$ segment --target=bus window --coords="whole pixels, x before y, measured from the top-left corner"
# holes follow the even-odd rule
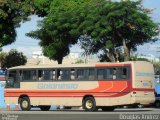
[[[57,69],[57,78],[56,76],[57,80],[62,80],[63,72],[61,69]]]
[[[126,67],[123,67],[121,68],[119,74],[120,72],[119,78],[122,79],[127,79],[128,77],[127,73],[128,75],[128,71]]]
[[[84,80],[86,78],[85,75],[85,69],[78,69],[77,72],[77,76],[78,80]]]
[[[70,73],[71,71],[70,75],[71,79],[70,77],[71,80],[75,80],[75,69],[71,69]]]
[[[46,80],[44,81],[53,80],[54,79],[55,81],[55,70],[38,70],[38,79],[39,81]]]
[[[17,75],[19,76],[17,76],[20,81],[22,81],[22,70],[19,70]]]
[[[61,79],[66,80],[70,80],[70,70],[68,69],[64,69],[63,72],[63,78]]]
[[[12,70],[14,71],[9,71],[7,82],[7,87],[11,87],[15,88],[19,87],[19,83],[17,79],[16,78],[16,70]]]
[[[37,80],[36,71],[37,70],[32,70],[31,72],[31,76],[32,80]]]
[[[39,81],[43,80],[43,71],[42,70],[38,70],[38,79]]]
[[[114,68],[107,68],[106,71],[107,69],[107,74],[106,79],[115,80],[120,80],[127,79],[128,73],[128,71],[126,67],[118,67]]]
[[[106,75],[106,79],[110,79],[109,80],[113,79],[113,69],[111,68],[107,68],[106,71],[107,72]]]
[[[90,80],[94,80],[95,78],[95,70],[93,69],[88,69],[88,79]]]
[[[97,74],[98,80],[103,80],[105,77],[105,69],[97,69]]]
[[[113,68],[113,80],[116,79],[117,79],[117,73],[118,73],[116,68]]]
[[[44,70],[43,73],[43,79],[46,80],[52,80],[52,71],[50,70]]]
[[[117,79],[117,76],[118,72],[117,68],[107,68],[106,71],[106,77],[105,78],[109,80],[113,80]]]
[[[52,79],[55,80],[56,80],[56,71],[54,70],[52,70]]]
[[[37,80],[36,74],[36,70],[24,70],[23,73],[23,78],[21,78],[25,81],[26,79],[27,81],[30,80]]]

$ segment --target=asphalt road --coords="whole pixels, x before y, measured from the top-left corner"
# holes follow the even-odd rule
[[[10,111],[0,110],[0,120],[160,120],[160,109],[150,108],[135,108],[133,109],[115,109],[115,111],[111,112],[104,112],[100,111],[96,112],[86,112],[82,110],[61,110],[55,111],[57,110],[43,111],[38,110],[40,109],[36,109],[29,111],[18,111],[12,110]]]

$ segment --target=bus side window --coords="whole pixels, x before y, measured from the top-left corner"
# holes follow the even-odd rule
[[[121,75],[122,80],[123,79],[127,79],[127,68],[122,68]]]
[[[71,69],[70,74],[70,78],[71,80],[75,80],[75,69]]]
[[[127,79],[128,74],[127,76],[128,72],[128,71],[126,67],[117,67],[116,72],[117,70],[116,79],[120,80],[124,80]]]
[[[105,73],[105,69],[97,69],[97,76],[98,80],[104,80],[105,76],[104,71]]]
[[[22,80],[22,70],[19,70],[18,73],[18,77],[21,82]]]
[[[77,76],[78,80],[84,80],[86,78],[85,73],[85,69],[78,69],[77,72]]]
[[[70,80],[70,70],[68,69],[64,69],[63,72],[63,78],[61,79],[66,80]]]
[[[106,71],[106,79],[109,80],[107,79],[112,80],[113,78],[113,69],[111,68],[107,68]]]
[[[37,70],[23,70],[23,75],[22,80],[37,80],[36,71]]]
[[[94,80],[95,78],[95,69],[88,69],[88,79],[90,80]]]
[[[38,70],[38,79],[39,81],[43,80],[43,71],[42,70]]]
[[[31,73],[32,80],[37,80],[36,71],[37,70],[32,70]]]
[[[117,79],[117,69],[115,68],[113,68],[113,80],[116,79]]]
[[[63,72],[61,69],[57,69],[57,80],[62,80]]]
[[[29,70],[23,70],[23,73],[22,80],[31,80],[31,75]]]
[[[52,74],[52,71],[50,70],[43,70],[43,79],[49,81],[47,80],[52,80],[52,76],[51,78]]]
[[[52,72],[52,79],[55,80],[56,80],[56,71],[54,69]]]

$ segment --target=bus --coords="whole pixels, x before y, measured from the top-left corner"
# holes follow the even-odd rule
[[[153,66],[150,62],[140,61],[128,61],[130,62],[110,63],[80,64],[60,65],[47,66],[45,65],[25,66],[19,66],[8,69],[7,74],[7,83],[5,89],[4,95],[6,104],[19,104],[22,111],[26,111],[30,110],[34,106],[38,106],[41,110],[46,111],[50,109],[51,105],[63,106],[69,109],[73,107],[82,107],[86,111],[95,111],[101,109],[104,111],[113,111],[117,106],[132,105],[137,105],[141,104],[144,105],[148,105],[154,103],[155,99],[154,90],[154,73]]]

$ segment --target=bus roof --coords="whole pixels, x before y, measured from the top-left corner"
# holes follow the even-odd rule
[[[55,64],[51,65],[44,65],[46,64],[42,65],[27,65],[12,67],[7,70],[22,69],[28,69],[41,68],[45,68],[43,69],[48,68],[62,68],[77,67],[89,67],[102,66],[100,67],[105,66],[122,66],[126,64],[130,64],[132,63],[134,64],[138,62],[148,63],[150,62],[142,61],[129,61],[125,62],[118,62],[114,63],[110,62],[103,62],[88,64],[57,64],[53,65]]]

